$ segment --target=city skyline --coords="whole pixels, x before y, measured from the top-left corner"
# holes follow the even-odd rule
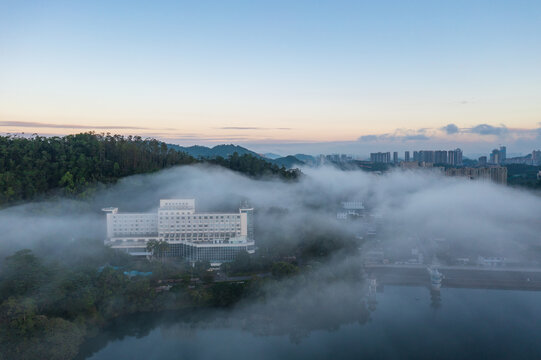
[[[233,143],[262,151],[323,153],[340,152],[364,154],[394,146],[398,152],[413,148],[460,147],[466,152],[477,154],[504,143],[524,154],[541,142],[541,49],[536,45],[541,29],[537,17],[541,4],[534,2],[470,2],[436,3],[425,1],[410,4],[394,1],[379,4],[349,1],[315,4],[308,2],[215,2],[195,3],[164,1],[156,5],[122,2],[64,3],[0,3],[0,51],[0,132],[54,135],[91,131],[138,135],[183,145]]]

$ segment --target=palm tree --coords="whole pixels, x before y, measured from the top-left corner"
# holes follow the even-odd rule
[[[157,247],[158,241],[153,239],[152,239],[147,242],[146,250],[150,253],[151,259],[153,258],[155,251]]]
[[[158,240],[152,239],[147,242],[147,245],[146,250],[151,253],[151,256],[157,255],[162,261],[163,262],[165,256],[165,252],[169,249],[169,243],[168,243],[164,240]]]
[[[156,246],[156,248],[158,255],[162,261],[163,262],[165,258],[165,254],[166,252],[169,248],[169,243],[163,240],[159,240]]]

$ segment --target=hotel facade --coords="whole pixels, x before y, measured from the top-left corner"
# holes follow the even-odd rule
[[[253,209],[246,206],[239,208],[238,213],[195,213],[195,199],[162,199],[157,213],[119,213],[117,208],[105,208],[107,223],[107,237],[104,243],[111,248],[126,252],[135,256],[148,256],[153,255],[147,251],[147,243],[151,240],[165,241],[170,245],[164,255],[175,257],[183,257],[190,261],[198,261],[207,260],[211,262],[224,262],[234,260],[239,252],[253,253],[255,249],[253,217]]]

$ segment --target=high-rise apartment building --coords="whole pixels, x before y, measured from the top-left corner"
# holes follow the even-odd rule
[[[468,167],[458,168],[449,168],[445,170],[445,175],[450,176],[466,177],[472,180],[479,180],[490,181],[501,184],[507,184],[507,168],[498,166],[496,167],[484,167],[472,168]]]
[[[370,154],[370,158],[371,162],[378,163],[390,163],[391,161],[391,159],[390,152],[382,153],[384,152],[380,152],[376,153],[372,153]]]
[[[532,153],[532,164],[535,165],[541,165],[541,150],[533,150]]]
[[[486,166],[487,164],[487,157],[485,156],[481,156],[480,158],[479,156],[478,162],[479,166]]]
[[[500,151],[497,149],[493,149],[490,155],[490,163],[493,164],[500,164],[501,160]]]
[[[501,161],[499,162],[503,164],[506,160],[506,146],[500,146],[499,152],[500,156],[499,155],[500,160]]]
[[[448,159],[447,163],[451,165],[457,166],[461,166],[463,161],[462,158],[463,156],[462,151],[460,148],[456,148],[458,149],[448,151]]]
[[[434,163],[440,164],[444,164],[448,162],[448,153],[447,151],[443,151],[439,150],[441,151],[435,151],[434,156]]]
[[[410,158],[410,152],[405,150],[404,162],[422,162],[428,164],[448,164],[456,166],[462,166],[462,150],[458,148],[457,149],[448,151],[442,150],[429,150],[413,151],[413,158]],[[390,153],[377,152],[379,153],[372,153],[370,158],[372,162],[385,163],[391,162]],[[398,152],[393,152],[392,163],[398,163]]]
[[[421,150],[423,151],[419,151],[419,155],[420,161],[428,163],[434,163],[435,157],[435,152],[430,150]]]

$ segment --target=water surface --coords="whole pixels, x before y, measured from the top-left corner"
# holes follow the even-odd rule
[[[281,328],[261,326],[264,322],[253,321],[254,315],[242,310],[227,312],[211,311],[158,318],[147,315],[128,319],[115,325],[103,335],[86,343],[80,358],[90,360],[131,359],[161,360],[176,359],[350,359],[370,358],[392,359],[541,359],[541,292],[498,290],[444,288],[438,293],[423,287],[385,286],[383,292],[377,293],[375,302],[368,303],[359,297],[359,310],[351,309],[351,321],[342,321],[342,325],[330,321],[327,327],[321,327],[321,321],[314,320],[313,330],[303,324]],[[320,316],[324,319],[329,310],[322,307],[314,317]]]

